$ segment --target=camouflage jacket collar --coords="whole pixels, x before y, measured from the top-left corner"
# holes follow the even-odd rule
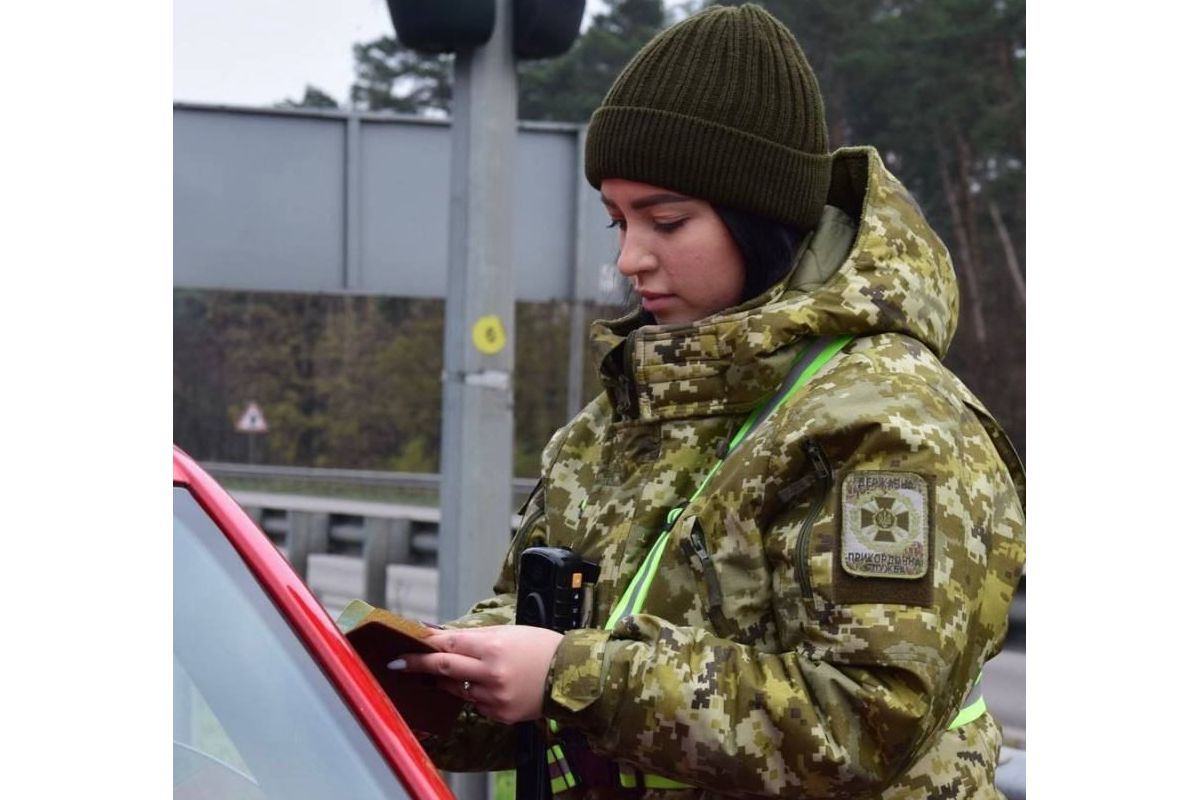
[[[594,322],[592,329],[593,348],[605,387],[618,419],[654,420],[730,414],[744,415],[777,389],[803,342],[820,335],[903,333],[923,341],[939,358],[945,353],[957,322],[958,290],[946,248],[926,222],[911,195],[885,167],[873,147],[837,150],[829,204],[846,211],[837,217],[826,213],[817,231],[806,241],[789,276],[758,298],[691,324],[657,325],[641,310],[615,320]],[[802,264],[816,252],[818,258],[837,258],[830,277],[818,286],[806,285],[804,277],[813,273]],[[828,227],[848,217],[853,230],[847,249],[829,245],[838,235]]]

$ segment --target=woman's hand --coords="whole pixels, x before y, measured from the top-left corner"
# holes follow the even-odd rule
[[[536,719],[542,715],[542,701],[547,674],[562,635],[552,630],[522,625],[502,625],[438,632],[425,641],[440,652],[421,654],[408,654],[389,665],[393,668],[438,676],[440,688],[473,703],[481,714],[506,724]]]

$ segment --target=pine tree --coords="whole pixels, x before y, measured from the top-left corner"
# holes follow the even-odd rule
[[[338,103],[328,94],[322,90],[307,83],[302,97],[298,100],[286,99],[276,104],[277,108],[319,108],[334,109],[338,108]]]

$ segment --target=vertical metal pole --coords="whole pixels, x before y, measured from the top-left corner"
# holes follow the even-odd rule
[[[445,318],[441,459],[441,517],[438,547],[438,615],[445,620],[462,614],[476,601],[488,596],[510,539],[513,428],[511,375],[513,367],[514,297],[512,251],[512,169],[516,131],[516,76],[512,45],[512,2],[497,0],[494,34],[483,48],[456,53],[453,103],[449,246],[450,263]],[[451,774],[449,784],[457,797],[482,800],[487,797],[487,773]]]
[[[352,112],[346,119],[344,153],[344,212],[343,227],[344,247],[343,288],[350,290],[361,289],[363,283],[361,251],[361,202],[362,198],[361,181],[361,123],[358,115]]]
[[[583,407],[582,395],[584,360],[583,355],[585,340],[584,332],[585,318],[584,305],[588,280],[596,281],[586,262],[587,247],[585,239],[588,229],[585,219],[587,203],[591,189],[584,176],[586,141],[586,126],[580,126],[577,135],[577,168],[575,172],[576,188],[574,206],[575,225],[573,245],[574,249],[574,260],[571,284],[571,296],[567,401],[567,420],[573,418]]]
[[[364,565],[364,597],[368,603],[381,608],[387,608],[386,588],[387,584],[387,568],[389,564],[400,563],[409,557],[412,522],[407,519],[385,519],[377,517],[367,517],[364,521],[363,561]]]

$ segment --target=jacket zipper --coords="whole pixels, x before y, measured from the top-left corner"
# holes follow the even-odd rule
[[[634,364],[633,351],[636,344],[637,333],[636,331],[627,338],[623,347],[622,360],[622,368],[618,377],[618,383],[621,400],[621,417],[629,420],[637,418],[634,384]]]
[[[706,596],[705,610],[717,633],[724,636],[731,635],[732,627],[723,612],[723,597],[714,562],[706,546],[702,530],[697,519],[693,521],[688,536],[680,540],[681,549],[688,560],[696,559],[700,562],[705,586]]]
[[[804,441],[803,447],[811,463],[822,488],[819,497],[815,498],[806,515],[799,534],[795,559],[796,563],[797,580],[801,588],[802,596],[805,601],[811,600],[811,581],[807,564],[808,545],[812,526],[823,508],[832,488],[832,470],[825,455],[819,446],[812,439]]]

